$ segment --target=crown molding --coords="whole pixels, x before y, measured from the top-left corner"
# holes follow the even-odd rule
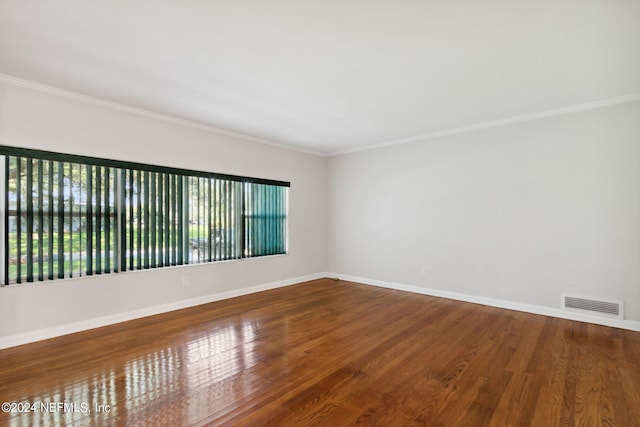
[[[329,152],[316,151],[247,134],[233,131],[173,116],[107,100],[7,75],[0,74],[0,82],[10,85],[53,95],[140,116],[211,133],[240,139],[273,147],[320,157],[332,157],[421,141],[493,128],[519,123],[591,110],[627,103],[640,101],[640,93],[635,93],[538,112],[437,131],[394,140],[386,141],[367,146]]]
[[[47,85],[3,74],[0,74],[0,82],[13,86],[19,87],[68,99],[83,102],[94,105],[140,116],[177,125],[220,135],[241,139],[247,141],[282,149],[299,152],[316,156],[325,157],[327,153],[322,153],[275,141],[225,129],[145,109],[102,99],[95,97]]]
[[[447,136],[460,134],[503,126],[546,118],[602,108],[625,103],[640,101],[640,92],[627,95],[614,97],[596,101],[568,106],[550,110],[522,115],[464,126],[448,129],[380,143],[363,147],[337,151],[327,154],[328,157],[338,156],[353,153],[421,141]]]

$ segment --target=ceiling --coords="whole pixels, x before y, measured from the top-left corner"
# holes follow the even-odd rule
[[[321,154],[333,154],[529,114],[640,93],[640,0],[464,0],[460,1],[398,0],[120,0],[98,1],[76,0],[0,0],[0,74],[10,76]]]

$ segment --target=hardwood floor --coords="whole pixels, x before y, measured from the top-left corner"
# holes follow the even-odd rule
[[[13,402],[12,409],[29,412],[0,413],[0,424],[9,426],[60,425],[288,425],[473,426],[560,426],[583,425],[640,426],[640,333],[500,309],[328,279],[323,279],[155,316],[0,351],[0,402]],[[37,405],[28,409],[21,402]]]

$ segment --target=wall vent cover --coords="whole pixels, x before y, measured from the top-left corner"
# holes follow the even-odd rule
[[[624,306],[622,301],[571,295],[563,294],[562,297],[562,309],[577,310],[584,312],[588,312],[592,314],[603,315],[609,317],[624,319]]]

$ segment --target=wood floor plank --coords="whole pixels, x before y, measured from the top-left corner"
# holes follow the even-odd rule
[[[143,426],[147,425],[332,426],[450,426],[589,425],[640,426],[640,333],[506,310],[341,281],[322,279],[154,316],[0,351],[0,401],[13,403],[15,412],[0,412],[0,425],[18,426],[49,425]],[[25,407],[22,403],[45,405]]]
[[[562,419],[562,412],[565,386],[570,347],[565,340],[566,326],[553,322],[556,327],[554,334],[549,336],[550,343],[548,364],[541,366],[537,372],[542,374],[542,384],[532,417],[527,421],[527,411],[522,410],[519,397],[506,406],[511,413],[508,419],[517,419],[517,425],[526,425],[530,423],[534,425],[541,425],[551,419],[556,420]],[[505,398],[509,398],[515,394],[507,390],[505,394]],[[525,393],[527,387],[523,387]]]

